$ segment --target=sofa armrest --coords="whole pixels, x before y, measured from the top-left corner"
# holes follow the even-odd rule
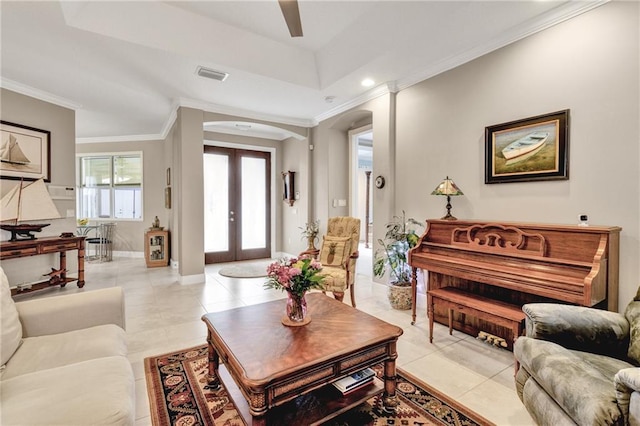
[[[125,321],[124,294],[121,287],[108,288],[61,296],[18,302],[16,305],[22,326],[24,337],[32,337],[59,333],[81,329],[104,324],[115,324],[125,329]]]
[[[621,359],[626,359],[626,353],[629,343],[629,324],[625,317],[618,313],[592,308],[577,306],[546,303],[525,304],[522,309],[526,316],[526,336],[533,338],[551,341],[571,349],[611,356]]]
[[[617,402],[625,418],[625,424],[638,424],[638,420],[640,420],[640,407],[634,404],[634,407],[630,407],[631,403],[631,395],[635,392],[640,392],[640,368],[627,368],[619,371],[614,378],[615,389]],[[633,417],[635,420],[630,422],[629,416]]]

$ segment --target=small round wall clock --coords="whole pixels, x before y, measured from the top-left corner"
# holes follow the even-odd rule
[[[383,176],[377,176],[375,179],[375,186],[378,188],[383,188],[385,184],[385,180]]]

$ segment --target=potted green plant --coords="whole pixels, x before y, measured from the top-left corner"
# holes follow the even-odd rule
[[[302,238],[307,240],[308,244],[306,251],[312,252],[317,250],[315,246],[315,242],[317,238],[319,231],[319,219],[314,221],[306,223],[304,228],[300,227],[298,228],[302,230]]]
[[[377,249],[374,255],[374,263],[373,268],[375,277],[383,277],[389,270],[389,300],[393,308],[405,310],[411,308],[411,268],[408,262],[408,251],[415,246],[420,239],[417,230],[423,227],[422,223],[412,218],[406,218],[404,210],[401,216],[393,216],[392,221],[386,224],[386,231],[384,239],[378,239],[378,243],[381,247]]]

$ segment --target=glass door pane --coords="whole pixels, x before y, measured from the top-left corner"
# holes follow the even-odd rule
[[[243,156],[241,160],[241,202],[243,207],[241,213],[241,250],[265,248],[267,243],[266,238],[267,217],[266,210],[266,186],[267,188],[266,161],[264,158],[256,158]]]
[[[217,154],[204,154],[204,202],[205,206],[204,223],[204,234],[205,252],[220,252],[229,250],[229,213],[230,209],[229,204],[229,156]]]

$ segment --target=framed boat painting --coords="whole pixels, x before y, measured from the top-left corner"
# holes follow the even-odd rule
[[[557,112],[486,127],[485,132],[485,184],[550,180],[568,180],[568,172],[569,158],[568,154],[569,132],[569,109]]]
[[[50,131],[43,130],[4,121],[0,121],[0,179],[31,180],[43,179],[50,183],[50,159],[51,155],[50,148]]]

